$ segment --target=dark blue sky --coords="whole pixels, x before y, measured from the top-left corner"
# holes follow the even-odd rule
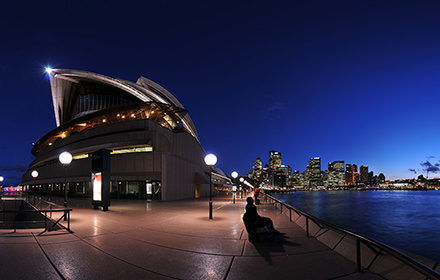
[[[33,158],[30,152],[32,144],[55,126],[49,83],[45,78],[44,66],[90,71],[135,82],[141,74],[165,87],[188,109],[200,136],[203,148],[218,155],[218,167],[229,174],[235,169],[242,175],[249,171],[256,157],[260,156],[267,164],[269,149],[281,151],[283,163],[303,172],[310,157],[321,156],[323,170],[329,161],[341,160],[359,165],[368,165],[376,174],[382,172],[389,178],[411,178],[417,175],[407,169],[421,169],[420,162],[428,160],[433,164],[440,161],[439,131],[440,77],[440,1],[168,1],[27,1],[0,4],[0,84],[1,102],[0,175],[5,177],[4,185],[21,183],[21,174]]]

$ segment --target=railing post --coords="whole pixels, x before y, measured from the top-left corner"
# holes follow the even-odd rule
[[[306,236],[309,237],[309,221],[308,223],[309,219],[308,216],[307,218],[306,216]]]
[[[289,206],[289,217],[290,223],[292,221],[291,212],[292,214],[292,210]]]
[[[360,239],[356,237],[356,257],[357,267],[357,271],[359,272],[363,271],[361,269],[361,254],[360,249],[361,251],[360,246]]]

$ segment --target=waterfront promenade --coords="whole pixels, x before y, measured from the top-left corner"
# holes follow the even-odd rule
[[[71,233],[63,229],[47,232],[37,229],[0,230],[0,239],[1,273],[9,279],[339,279],[343,280],[362,279],[385,279],[370,272],[356,273],[356,265],[331,249],[313,237],[306,237],[305,231],[269,203],[264,202],[258,206],[259,213],[272,219],[276,228],[286,234],[266,237],[257,243],[250,243],[241,218],[245,204],[245,199],[238,199],[234,205],[230,198],[214,198],[213,219],[208,220],[208,200],[204,199],[165,202],[125,201],[113,201],[107,213],[91,209],[90,200],[69,199],[69,207],[73,208],[71,215]]]

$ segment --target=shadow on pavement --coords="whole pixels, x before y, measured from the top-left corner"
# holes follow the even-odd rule
[[[284,255],[283,253],[287,254],[286,249],[285,251],[284,246],[301,246],[301,244],[289,241],[287,236],[281,234],[265,233],[260,236],[258,241],[251,243],[262,257],[263,257],[268,264],[272,265],[272,255]]]

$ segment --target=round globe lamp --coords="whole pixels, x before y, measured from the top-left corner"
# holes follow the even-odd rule
[[[72,159],[72,155],[69,152],[65,151],[66,152],[62,152],[59,156],[59,160],[63,165],[67,165],[71,163]]]
[[[39,175],[38,171],[37,170],[33,170],[31,173],[31,175],[33,178],[37,178]]]

